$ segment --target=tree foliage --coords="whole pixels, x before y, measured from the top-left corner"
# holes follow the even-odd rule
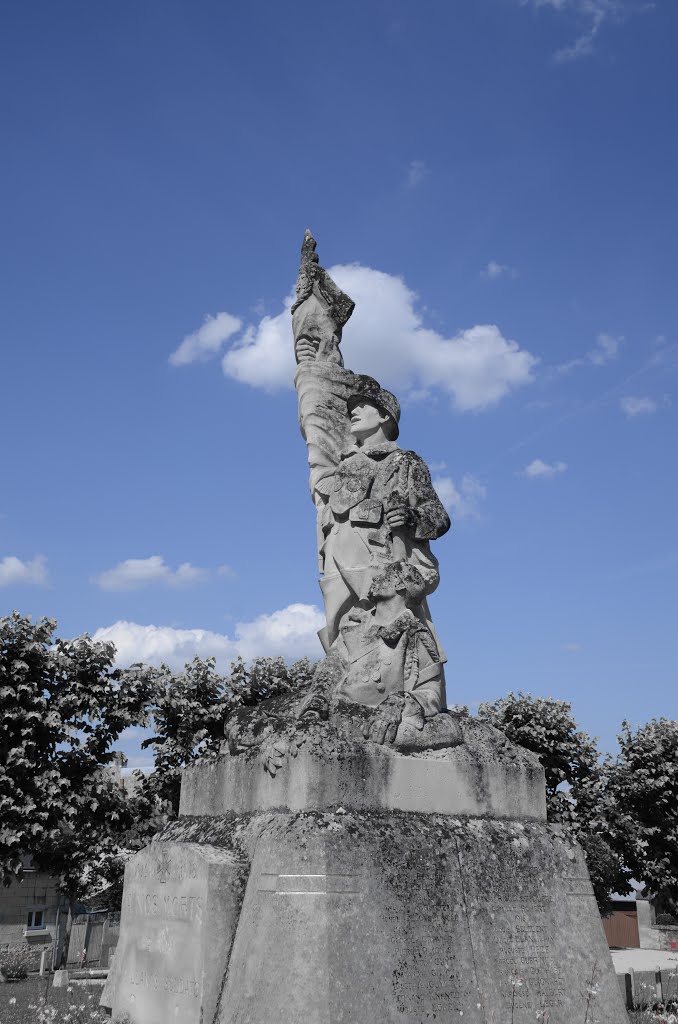
[[[0,620],[0,866],[4,883],[21,875],[23,858],[30,855],[36,865],[61,878],[63,888],[72,898],[100,890],[103,885],[120,883],[126,855],[142,847],[178,809],[181,770],[198,756],[216,756],[223,740],[224,721],[234,708],[308,686],[314,666],[305,658],[288,667],[281,658],[259,658],[249,668],[240,660],[233,663],[230,675],[218,675],[213,660],[195,659],[179,673],[137,665],[127,670],[112,669],[116,649],[111,644],[97,643],[85,635],[70,641],[55,638],[56,623],[47,617],[36,621],[16,613]],[[114,747],[125,727],[142,726],[152,733],[143,744],[154,751],[154,771],[141,778],[132,796],[122,787],[113,769],[120,756]]]
[[[45,618],[35,622],[16,613],[0,620],[0,866],[5,884],[21,874],[22,858],[29,853],[38,865],[61,877],[66,891],[72,888],[94,849],[102,853],[116,844],[116,835],[133,826],[134,812],[110,770],[117,757],[113,745],[125,727],[143,721],[149,696],[144,679],[127,680],[122,686],[120,674],[112,669],[114,647],[85,636],[70,641],[54,638],[55,621]]]
[[[566,821],[571,811],[571,798],[561,786],[566,785],[572,795],[597,767],[598,755],[595,743],[584,731],[578,729],[569,703],[549,698],[534,697],[528,694],[509,692],[504,698],[481,704],[477,716],[504,732],[511,741],[536,753],[541,760],[545,773],[549,820],[556,822]]]
[[[620,748],[618,754],[606,760],[607,796],[613,809],[609,816],[612,843],[623,858],[636,879],[644,881],[650,892],[675,911],[678,907],[678,721],[658,718],[634,729],[624,720],[618,739]]]

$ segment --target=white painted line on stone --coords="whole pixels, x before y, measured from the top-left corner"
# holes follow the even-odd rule
[[[269,892],[280,895],[329,895],[358,894],[361,890],[348,889],[343,886],[347,883],[333,883],[332,879],[355,879],[357,875],[345,873],[283,873],[261,872],[258,892]],[[289,879],[300,880],[310,880],[310,888],[297,890],[286,888],[285,880]],[[320,889],[311,887],[320,884],[314,880],[324,880],[327,888]]]

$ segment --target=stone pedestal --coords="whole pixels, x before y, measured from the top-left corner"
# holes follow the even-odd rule
[[[342,806],[365,811],[397,810],[465,816],[545,821],[546,815],[544,776],[539,760],[527,751],[508,743],[502,733],[469,717],[458,718],[460,741],[456,746],[410,754],[334,733],[330,726],[322,726],[303,734],[300,748],[290,744],[285,766],[274,775],[263,770],[259,748],[251,748],[235,757],[225,755],[211,762],[198,762],[183,772],[180,808],[181,816],[210,816],[284,809],[289,811],[326,810]]]
[[[407,755],[324,736],[326,743],[307,742],[272,775],[265,773],[257,750],[197,765],[184,775],[181,817],[130,863],[126,877],[120,944],[102,1001],[137,1024],[199,1024],[421,1024],[431,1021],[483,1024],[586,1024],[623,1024],[625,1013],[581,850],[545,819],[543,776],[533,756],[508,744],[496,731],[462,719],[463,743],[454,748]]]
[[[104,1005],[113,1005],[117,1011],[126,1011],[136,1024],[167,1024],[175,1020],[184,1024],[201,1024],[214,1019],[223,981],[224,965],[228,961],[237,925],[248,872],[247,860],[232,849],[203,842],[163,842],[157,841],[136,855],[126,867],[119,943],[102,999]]]

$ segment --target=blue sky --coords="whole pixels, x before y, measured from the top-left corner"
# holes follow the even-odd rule
[[[670,0],[460,0],[456,3],[348,0],[340,6],[266,3],[145,2],[5,4],[0,39],[3,139],[2,360],[3,488],[0,494],[0,598],[3,609],[56,617],[63,636],[85,632],[117,640],[121,659],[182,661],[214,652],[224,668],[235,653],[320,654],[314,515],[291,381],[291,338],[286,310],[304,228],[312,227],[324,262],[359,303],[342,343],[348,366],[375,374],[403,400],[401,443],[426,457],[455,525],[435,546],[443,576],[431,608],[448,656],[448,700],[473,704],[517,688],[570,700],[580,724],[611,750],[621,718],[678,717],[675,650],[678,566],[676,456],[678,341],[676,287],[676,5]]]

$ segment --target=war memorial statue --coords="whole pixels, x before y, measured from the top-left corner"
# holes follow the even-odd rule
[[[296,300],[292,308],[297,370],[295,380],[299,401],[300,425],[308,447],[311,492],[317,511],[318,557],[327,624],[319,635],[325,649],[339,665],[333,693],[361,704],[380,708],[369,734],[372,739],[394,741],[401,719],[421,731],[425,722],[445,708],[444,656],[432,625],[426,599],[439,583],[439,568],[428,544],[448,531],[451,522],[433,487],[428,469],[419,456],[398,446],[400,408],[397,398],[372,378],[345,370],[339,347],[342,328],[354,308],[351,300],[339,290],[319,264],[312,235],[307,231],[303,245]],[[315,686],[301,712],[326,710],[330,695]]]
[[[399,446],[400,407],[396,397],[374,379],[345,369],[339,343],[354,306],[319,264],[314,237],[306,231],[292,317],[300,427],[307,446],[326,625],[319,633],[325,652],[307,694],[273,698],[253,708],[239,708],[227,719],[221,756],[198,761],[183,773],[180,816],[126,867],[120,942],[102,999],[115,1015],[127,1013],[133,1024],[410,1024],[535,1024],[621,1024],[626,1018],[582,851],[563,829],[546,823],[544,772],[535,755],[510,743],[503,734],[466,714],[447,710],[444,671],[445,656],[427,604],[439,581],[439,567],[430,545],[451,527],[422,457]]]

